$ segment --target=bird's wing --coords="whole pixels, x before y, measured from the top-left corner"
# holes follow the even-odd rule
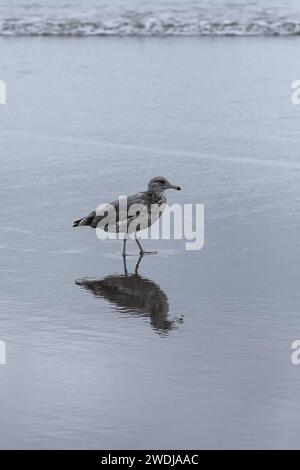
[[[141,192],[128,196],[127,195],[127,200],[122,198],[112,202],[111,205],[116,212],[117,216],[117,221],[122,222],[129,221],[133,219],[139,214],[135,213],[140,209],[140,211],[146,211],[148,206],[148,192]]]
[[[94,228],[96,228],[100,222],[109,226],[119,225],[121,223],[129,223],[142,213],[146,214],[149,206],[149,196],[147,192],[140,192],[127,197],[127,204],[125,199],[119,199],[107,204],[103,204],[98,206],[97,210],[92,212],[82,220],[81,225],[89,225]],[[139,213],[136,212],[140,209]]]
[[[138,217],[144,217],[148,216],[148,213],[150,206],[149,196],[147,192],[141,192],[139,193],[138,193],[128,197],[128,217],[129,223]]]

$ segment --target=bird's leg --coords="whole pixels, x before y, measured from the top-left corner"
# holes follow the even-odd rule
[[[135,274],[138,275],[138,272],[139,266],[144,255],[142,254],[141,253],[137,263],[135,267]]]
[[[139,241],[135,235],[135,240],[140,250],[140,255],[143,256],[145,254],[155,254],[158,252],[154,251],[144,251],[142,247],[140,242]]]
[[[144,253],[144,251],[140,243],[136,237],[135,236],[135,240],[140,250],[140,255],[142,256]]]
[[[126,252],[126,246],[127,238],[124,237],[123,240],[123,245],[122,256],[125,257],[130,256],[134,256]]]

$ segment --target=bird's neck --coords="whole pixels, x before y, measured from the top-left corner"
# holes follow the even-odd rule
[[[152,202],[152,203],[159,204],[163,202],[165,202],[166,199],[164,195],[164,192],[160,191],[152,191],[150,192],[149,192]]]

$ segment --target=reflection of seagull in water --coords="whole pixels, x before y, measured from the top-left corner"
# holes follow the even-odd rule
[[[140,315],[146,317],[150,315],[151,324],[154,330],[161,334],[166,334],[171,330],[175,328],[178,323],[182,323],[183,317],[172,320],[168,320],[169,306],[168,299],[165,293],[157,284],[150,280],[139,275],[138,270],[142,256],[140,256],[134,274],[128,274],[125,258],[124,259],[124,275],[111,275],[99,280],[84,279],[75,281],[76,284],[92,292],[96,296],[105,299],[118,308],[115,310],[136,315]]]
[[[136,236],[136,232],[149,227],[160,217],[165,207],[167,200],[164,191],[170,189],[181,190],[179,186],[173,185],[164,177],[159,176],[151,179],[148,185],[147,191],[137,193],[127,197],[127,210],[124,211],[120,210],[119,200],[112,202],[106,210],[106,206],[101,206],[101,215],[94,211],[87,216],[77,220],[73,223],[73,227],[82,226],[89,226],[93,228],[99,227],[108,232],[122,232],[126,227],[126,233],[130,224],[137,220],[138,216],[142,215],[141,223],[136,226],[134,230],[135,239],[140,251],[141,255],[155,252],[145,252]],[[107,223],[107,218],[111,213],[111,207],[115,211],[117,218],[117,223]],[[130,215],[129,211],[131,206],[138,206],[142,206],[142,213]],[[123,238],[123,255],[126,256],[126,237]],[[155,205],[156,209],[156,218],[151,217],[151,210]],[[101,227],[102,220],[104,225]]]

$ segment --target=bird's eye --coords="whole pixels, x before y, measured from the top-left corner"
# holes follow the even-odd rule
[[[163,180],[159,179],[155,181],[158,183],[163,184],[166,182]]]

